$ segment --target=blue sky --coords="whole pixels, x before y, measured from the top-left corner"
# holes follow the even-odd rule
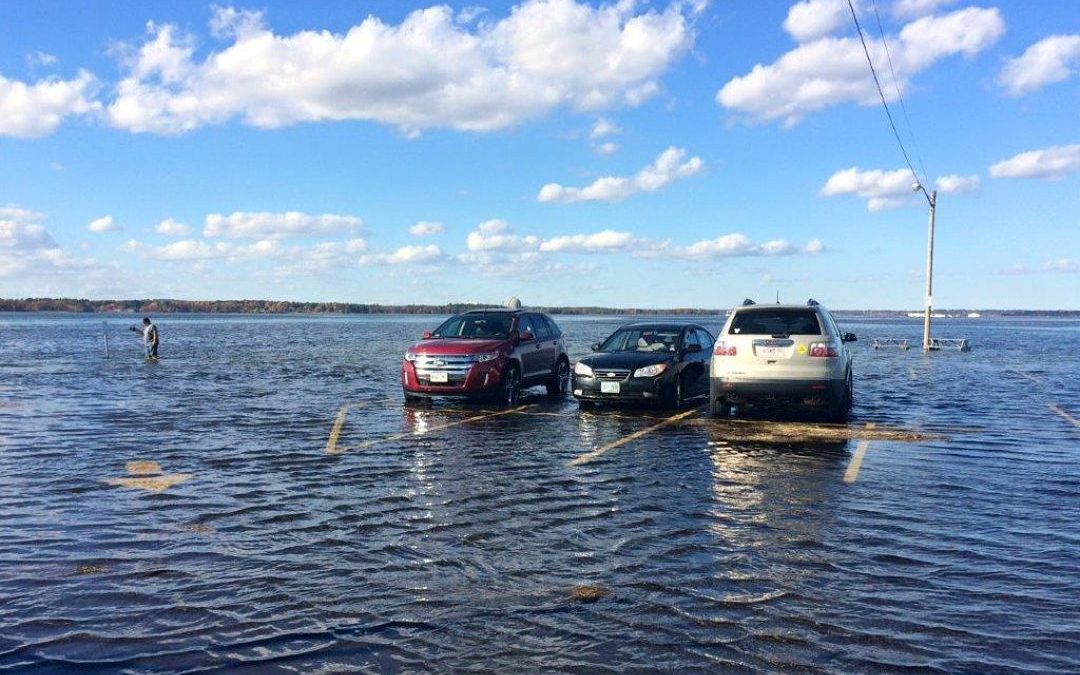
[[[819,299],[834,308],[922,308],[927,209],[888,125],[845,0],[786,2],[528,0],[516,3],[266,2],[255,4],[5,2],[0,49],[0,296],[239,298],[397,303],[500,302],[512,294],[536,304],[725,308],[745,298]],[[934,305],[940,308],[1080,308],[1080,15],[1071,1],[971,3],[953,0],[859,0],[854,3],[908,154],[928,189],[939,188]]]

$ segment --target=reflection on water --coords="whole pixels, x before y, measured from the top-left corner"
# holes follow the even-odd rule
[[[570,400],[549,400],[538,389],[516,413],[453,401],[406,409],[400,403],[397,362],[406,344],[438,321],[421,317],[162,317],[162,362],[145,364],[138,341],[124,342],[124,320],[109,319],[114,359],[101,358],[101,317],[4,316],[0,349],[0,667],[174,672],[210,668],[288,671],[479,669],[500,670],[884,671],[910,668],[946,672],[1080,670],[1075,578],[1080,578],[1080,467],[1076,429],[1050,407],[1079,417],[1078,323],[952,322],[941,325],[976,342],[970,354],[875,352],[867,347],[872,336],[918,338],[921,323],[851,321],[843,327],[858,334],[854,418],[849,426],[712,419],[702,410],[666,425],[667,410],[581,410]],[[615,318],[563,318],[575,358],[615,328]],[[864,463],[854,484],[842,481],[857,445],[866,443]],[[188,478],[150,490],[108,481],[161,481],[173,475]],[[334,454],[326,452],[330,430],[345,404]],[[574,458],[609,447],[586,464],[572,465]]]

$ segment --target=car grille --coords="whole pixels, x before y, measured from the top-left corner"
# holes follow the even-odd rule
[[[435,383],[439,385],[459,385],[464,382],[470,367],[476,362],[472,356],[464,355],[441,355],[421,354],[416,356],[414,363],[416,370],[417,376],[421,383],[429,384],[431,379],[431,372],[445,372],[447,376],[447,383]]]
[[[627,369],[601,369],[594,369],[594,376],[596,379],[609,381],[622,380],[626,380],[629,376],[631,372]]]

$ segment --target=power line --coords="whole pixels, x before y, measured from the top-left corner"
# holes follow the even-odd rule
[[[884,95],[879,78],[873,64],[863,32],[851,0],[847,0],[856,27],[878,92],[889,121],[890,126],[909,169],[914,177],[919,190],[923,193],[929,204],[933,207],[933,201],[926,191],[921,179],[912,164],[896,126],[895,122]]]
[[[871,1],[882,42],[886,53],[892,79],[902,111],[909,136],[913,145],[920,167],[924,176],[929,177],[929,173],[926,168],[909,118],[899,85],[891,57],[891,53],[889,49],[877,5],[875,0]]]

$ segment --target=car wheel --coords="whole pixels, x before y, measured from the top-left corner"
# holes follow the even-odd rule
[[[665,401],[667,407],[678,410],[684,404],[684,395],[683,382],[681,377],[676,377],[675,382]]]
[[[567,391],[569,387],[570,377],[570,369],[568,360],[564,358],[560,358],[557,363],[551,379],[547,385],[547,392],[549,396],[555,397],[564,395]]]
[[[712,401],[711,408],[712,415],[716,417],[729,417],[731,413],[731,405],[722,399],[717,399]]]
[[[853,379],[852,373],[849,371],[847,376],[846,399],[846,409],[850,411],[852,409],[854,400]]]
[[[516,364],[512,364],[507,367],[503,377],[502,388],[500,394],[500,402],[510,406],[516,405],[520,399],[521,381],[520,372]]]

